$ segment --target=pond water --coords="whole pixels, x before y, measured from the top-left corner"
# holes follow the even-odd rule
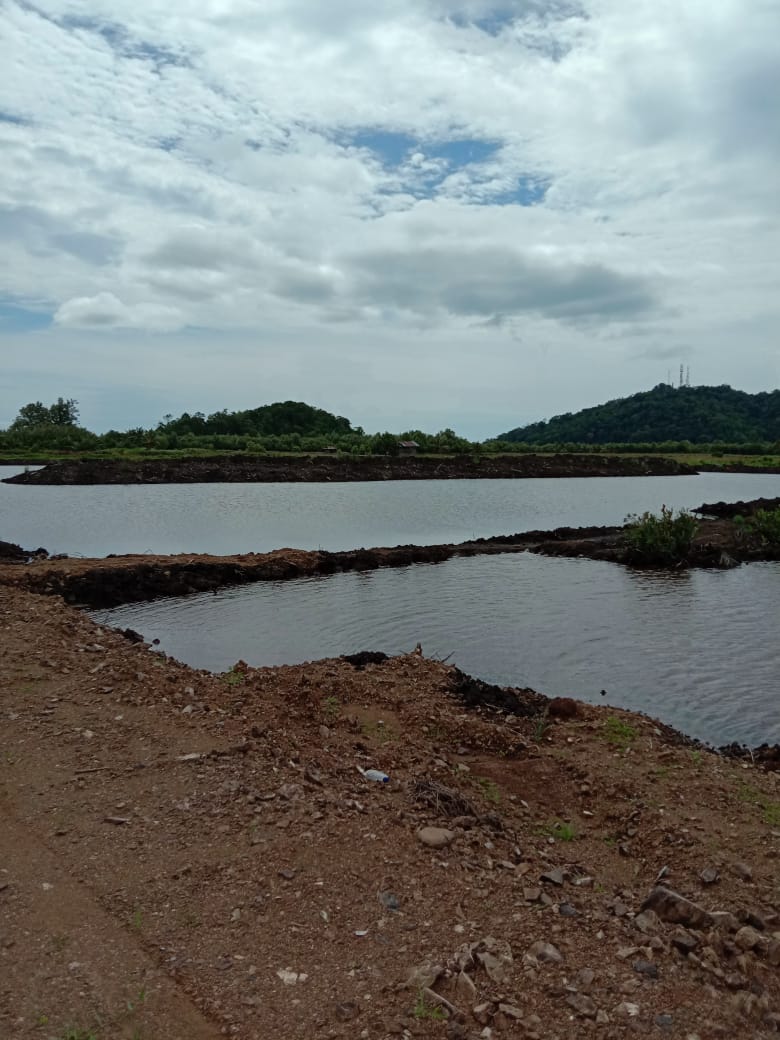
[[[709,474],[669,477],[416,481],[298,484],[192,484],[108,486],[33,486],[0,484],[0,539],[73,555],[102,556],[107,554],[201,552],[227,554],[289,547],[338,551],[364,546],[458,542],[477,537],[556,527],[622,523],[627,514],[658,510],[663,503],[674,508],[699,506],[702,502],[780,496],[780,474]],[[24,468],[0,467],[0,479]]]
[[[101,622],[139,630],[148,639],[159,638],[164,651],[195,666],[222,671],[241,658],[254,665],[293,663],[367,649],[405,653],[421,642],[426,655],[450,659],[467,672],[498,684],[529,686],[549,695],[562,695],[644,711],[710,743],[780,741],[780,674],[777,669],[777,621],[780,598],[780,563],[759,563],[724,572],[694,571],[673,574],[631,571],[613,564],[579,559],[555,559],[522,554],[453,559],[444,563],[260,584],[201,596],[131,605],[93,615]]]

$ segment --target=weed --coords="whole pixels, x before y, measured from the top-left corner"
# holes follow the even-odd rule
[[[738,532],[743,537],[753,537],[759,540],[762,545],[780,546],[780,507],[772,510],[758,510],[752,517],[746,518],[739,515],[733,519]]]
[[[131,922],[132,926],[135,930],[140,931],[143,925],[143,914],[141,908],[135,908],[135,909],[131,917]]]
[[[392,727],[386,725],[380,721],[373,723],[364,723],[362,727],[362,732],[376,740],[379,744],[383,744],[396,741],[400,739],[400,734]]]
[[[704,759],[703,754],[700,750],[692,750],[690,753],[691,759],[693,764],[696,768],[700,768],[703,764]]]
[[[446,1017],[444,1011],[441,1006],[431,1003],[426,996],[424,991],[420,989],[413,1011],[414,1017],[419,1020],[444,1021]]]
[[[146,1002],[147,993],[145,987],[142,987],[136,996],[134,1001],[130,1000],[126,1001],[127,1012],[131,1013]]]
[[[662,505],[660,517],[647,511],[640,516],[631,515],[626,518],[627,528],[625,536],[630,556],[635,562],[665,564],[679,563],[687,559],[698,525],[694,517],[684,509],[675,514],[674,510]]]
[[[627,723],[615,716],[609,716],[604,723],[604,728],[607,741],[612,744],[622,749],[627,749],[636,738],[638,734],[636,729]]]
[[[532,738],[535,743],[539,743],[544,739],[550,724],[548,713],[546,711],[535,721]]]
[[[739,782],[738,797],[743,801],[755,806],[760,809],[763,821],[769,826],[780,826],[780,802],[774,802],[769,800],[757,789],[745,782]]]
[[[333,695],[322,698],[321,705],[323,713],[327,720],[331,722],[335,721],[340,716],[341,705],[339,699]]]
[[[245,682],[246,676],[244,672],[233,666],[221,676],[222,681],[229,686],[235,686],[243,684]]]
[[[556,821],[552,823],[544,826],[540,829],[542,833],[559,841],[568,842],[573,840],[576,836],[576,831],[571,823],[560,821]]]
[[[476,777],[475,780],[487,800],[494,804],[499,804],[501,800],[501,792],[497,784],[487,777]]]
[[[97,1035],[91,1030],[85,1030],[77,1028],[68,1028],[59,1040],[98,1040]]]

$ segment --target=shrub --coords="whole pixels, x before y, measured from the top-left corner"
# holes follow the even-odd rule
[[[780,546],[780,507],[772,510],[758,510],[752,517],[746,518],[739,516],[735,517],[735,523],[739,531],[748,536],[756,537],[763,545]]]
[[[639,516],[628,516],[627,521],[626,542],[631,556],[639,562],[666,564],[683,562],[688,557],[698,526],[694,517],[683,509],[675,514],[674,510],[663,505],[660,516],[647,512]]]

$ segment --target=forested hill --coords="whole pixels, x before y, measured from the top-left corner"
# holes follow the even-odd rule
[[[201,413],[185,413],[177,419],[167,415],[157,428],[162,432],[174,434],[217,435],[233,434],[266,436],[296,434],[304,435],[345,434],[354,432],[349,420],[302,402],[286,401],[262,406],[248,410],[232,412],[225,410],[206,416]]]
[[[780,440],[780,390],[751,394],[736,390],[726,385],[675,388],[666,384],[660,384],[653,389],[577,412],[557,416],[549,420],[514,429],[498,436],[499,440],[536,444],[651,442],[688,441],[692,443],[728,442],[732,443],[771,442]]]

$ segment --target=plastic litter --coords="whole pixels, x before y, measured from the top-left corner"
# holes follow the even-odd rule
[[[389,782],[389,776],[382,771],[375,769],[364,770],[358,766],[359,771],[365,779],[376,782],[385,783]]]

